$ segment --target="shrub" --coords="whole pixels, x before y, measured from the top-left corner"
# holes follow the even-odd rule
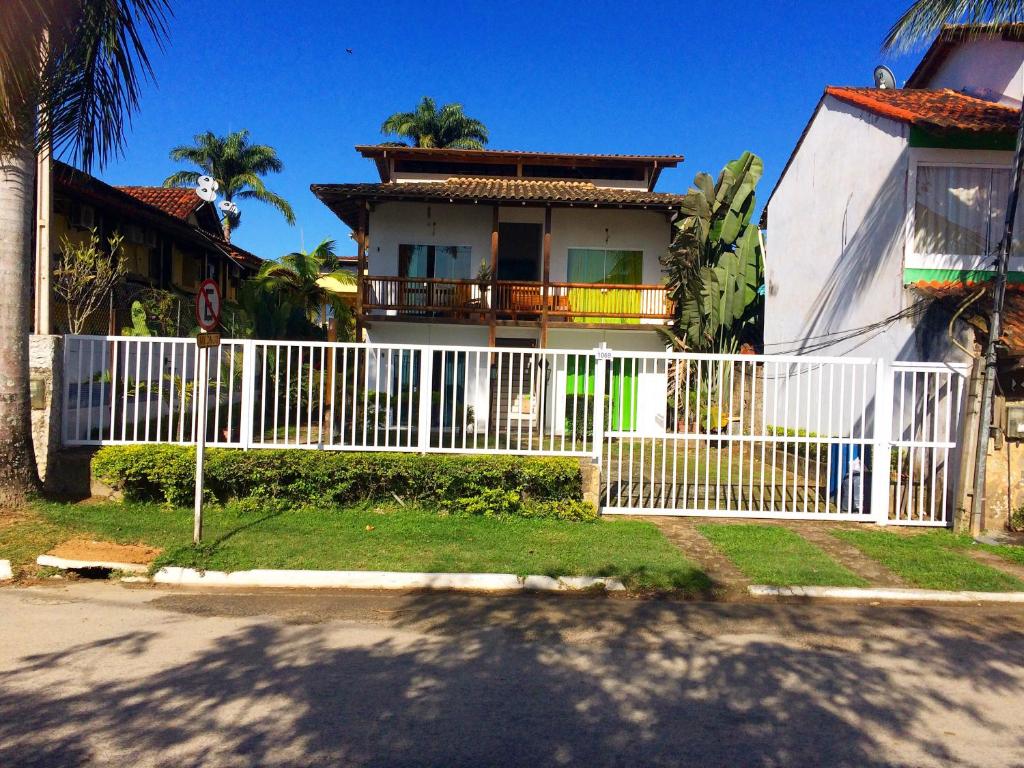
[[[533,518],[546,518],[580,522],[596,520],[598,516],[596,508],[589,502],[578,499],[524,499],[515,491],[492,488],[478,490],[475,495],[459,498],[450,503],[443,504],[444,511],[453,514],[478,515],[492,517],[504,517],[519,516]]]
[[[566,435],[575,437],[577,439],[592,439],[594,431],[595,396],[590,394],[569,394],[565,395],[565,422],[564,426]],[[609,419],[610,398],[606,394],[602,397],[605,420]]]
[[[514,493],[521,502],[537,502],[579,500],[582,496],[582,477],[577,460],[568,458],[395,453],[341,453],[324,451],[208,449],[205,459],[205,488],[217,500],[254,498],[326,505],[393,499],[393,496],[444,505],[479,496],[485,491],[497,490]],[[101,480],[123,493],[128,500],[162,500],[174,505],[188,505],[194,493],[194,448],[166,445],[106,446],[93,459],[93,473]],[[498,497],[487,496],[492,507]]]
[[[445,505],[445,510],[449,512],[485,516],[519,516],[523,510],[523,504],[520,494],[515,491],[496,488],[481,489],[476,495],[456,499],[454,505]]]

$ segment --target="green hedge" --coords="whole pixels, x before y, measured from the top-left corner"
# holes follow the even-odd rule
[[[208,449],[205,458],[205,489],[218,500],[258,498],[320,504],[342,504],[368,500],[393,500],[393,493],[408,501],[421,501],[447,506],[494,489],[512,492],[525,502],[552,502],[579,501],[582,497],[582,478],[578,460],[566,458],[395,453],[345,453],[324,451]],[[188,505],[194,496],[194,448],[166,445],[105,446],[92,458],[93,475],[131,500],[149,501],[160,500],[175,505]]]

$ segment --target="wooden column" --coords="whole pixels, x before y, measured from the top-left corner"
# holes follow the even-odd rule
[[[543,230],[543,267],[541,297],[542,306],[541,319],[541,331],[540,344],[541,348],[547,348],[548,318],[549,301],[551,301],[550,290],[550,268],[551,246],[552,210],[550,206],[546,206],[545,211]]]
[[[365,277],[367,269],[367,258],[366,253],[368,217],[366,203],[362,203],[360,207],[356,234],[357,248],[357,280],[355,341],[358,343],[363,341],[364,324],[363,319],[363,306],[365,283]]]
[[[497,276],[499,241],[499,208],[496,204],[492,210],[492,222],[490,260],[491,282],[489,302],[490,306],[489,317],[489,327],[488,346],[494,347],[496,342],[496,312],[497,290]]]

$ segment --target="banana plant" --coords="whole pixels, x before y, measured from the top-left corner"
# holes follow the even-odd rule
[[[675,321],[670,336],[675,345],[696,351],[733,352],[759,320],[762,305],[763,261],[760,233],[752,220],[756,204],[755,188],[763,173],[763,164],[760,157],[745,151],[741,156],[724,167],[715,183],[707,173],[699,173],[684,200],[674,226],[673,242],[661,262],[668,276],[668,289],[677,309]]]

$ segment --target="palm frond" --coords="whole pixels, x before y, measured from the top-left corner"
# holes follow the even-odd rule
[[[445,104],[438,110],[435,100],[424,96],[413,112],[399,112],[388,117],[380,127],[383,134],[401,136],[410,139],[414,146],[423,147],[481,149],[488,142],[488,132],[483,123],[464,114],[463,105],[456,103]]]
[[[162,48],[167,35],[167,19],[172,14],[168,0],[76,0],[69,21],[74,25],[70,34],[58,36],[59,45],[52,45],[44,63],[39,94],[39,106],[44,117],[40,122],[39,141],[52,143],[55,154],[66,154],[88,170],[95,160],[102,165],[121,151],[128,122],[138,107],[142,82],[154,75],[146,45],[152,43]],[[55,0],[35,0],[39,3],[67,8],[68,3]]]
[[[163,181],[163,187],[188,187],[196,185],[201,174],[199,172],[182,170],[174,173]]]
[[[290,204],[282,197],[268,190],[261,184],[259,189],[251,188],[242,191],[236,194],[239,199],[254,199],[272,206],[282,213],[288,223],[294,225],[296,220],[294,212]]]
[[[988,29],[974,29],[974,34],[998,34],[1001,25],[1024,21],[1024,5],[1018,0],[916,0],[900,17],[888,32],[883,44],[883,49],[897,53],[906,53],[923,41],[933,37],[941,31],[945,25],[956,23],[976,25],[988,25]]]
[[[282,213],[290,225],[295,223],[294,211],[286,199],[268,190],[261,176],[281,172],[284,167],[274,148],[268,145],[250,143],[250,133],[246,128],[219,137],[210,131],[196,135],[192,145],[184,145],[173,148],[170,153],[170,159],[195,165],[205,174],[214,177],[220,186],[220,191],[226,199],[255,199],[270,205]],[[175,185],[179,179],[192,184],[200,173],[190,170],[176,172],[165,181],[165,185]],[[240,220],[236,215],[227,218],[231,229],[237,228]]]

